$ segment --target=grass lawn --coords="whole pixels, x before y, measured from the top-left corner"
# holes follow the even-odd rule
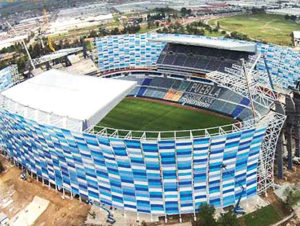
[[[150,32],[156,29],[156,27],[150,28],[147,27],[147,24],[143,24],[145,25],[141,25],[140,30],[136,33],[141,34],[145,33]]]
[[[246,226],[266,226],[271,225],[279,221],[288,215],[284,213],[283,210],[276,205],[271,204],[258,210],[252,213],[251,213],[239,218],[239,222],[241,226],[245,225]]]
[[[146,100],[126,98],[109,113],[98,125],[100,126],[131,130],[145,130],[149,131],[158,130],[163,130],[165,131],[170,130],[197,129],[210,127],[231,124],[232,120],[222,118],[208,113],[191,110],[165,104],[152,102]]]
[[[300,24],[296,24],[295,22],[289,20],[285,20],[284,16],[280,15],[258,14],[254,15],[243,15],[230,17],[226,18],[216,19],[209,21],[210,24],[216,24],[219,20],[220,27],[225,30],[230,31],[236,31],[245,34],[247,34],[250,38],[271,43],[287,46],[292,46],[292,40],[290,36],[291,32],[295,30],[300,30]]]
[[[204,35],[206,36],[217,37],[221,37],[225,35],[219,32],[210,32],[206,30],[205,31]]]

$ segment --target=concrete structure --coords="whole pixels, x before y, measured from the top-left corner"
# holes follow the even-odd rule
[[[48,206],[50,203],[48,200],[35,196],[32,201],[31,203],[30,203],[13,218],[12,219],[10,223],[14,226],[29,226],[34,224],[34,223],[39,217],[48,207]]]

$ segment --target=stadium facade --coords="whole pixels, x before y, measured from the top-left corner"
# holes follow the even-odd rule
[[[98,52],[99,67],[106,77],[136,81],[138,85],[131,92],[129,96],[153,98],[189,105],[223,113],[237,119],[237,123],[222,127],[183,131],[127,131],[119,129],[92,127],[84,131],[76,131],[47,124],[43,124],[23,116],[13,109],[11,101],[1,95],[0,140],[2,150],[17,163],[47,183],[53,184],[59,189],[70,192],[74,196],[78,195],[87,200],[115,207],[127,211],[150,214],[154,216],[163,216],[196,212],[201,203],[209,203],[217,207],[225,207],[235,205],[240,196],[243,200],[264,192],[274,185],[273,172],[276,144],[285,116],[272,111],[276,97],[272,91],[272,87],[266,83],[268,79],[266,73],[268,69],[273,77],[274,86],[284,90],[299,78],[299,54],[285,48],[257,43],[257,51],[249,57],[246,69],[252,75],[249,88],[241,72],[242,67],[233,63],[230,69],[222,65],[223,57],[217,66],[223,69],[217,72],[208,63],[204,67],[177,65],[175,60],[182,55],[190,58],[178,48],[169,50],[174,47],[174,43],[167,43],[157,40],[164,37],[170,38],[178,35],[143,34],[138,35],[111,36],[96,40]],[[214,40],[207,37],[189,36],[189,38]],[[6,81],[1,70],[0,77],[1,84]],[[201,63],[204,58],[199,56],[197,62]],[[220,39],[225,45],[231,41]],[[206,78],[197,76],[206,73]],[[242,40],[233,42],[245,44]],[[261,53],[265,54],[265,60],[261,57]],[[191,73],[186,78],[187,70]],[[174,52],[176,56],[171,62]],[[178,69],[179,74],[173,73]],[[232,57],[229,62],[234,62]],[[181,35],[183,39],[187,36]]]

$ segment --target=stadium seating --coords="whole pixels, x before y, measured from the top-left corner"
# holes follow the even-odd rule
[[[178,102],[181,97],[183,94],[183,92],[170,89],[166,94],[163,99],[171,101]]]
[[[217,86],[213,83],[206,80],[194,82],[184,80],[167,78],[161,77],[156,74],[150,74],[152,77],[141,76],[137,77],[130,75],[119,79],[132,80],[137,80],[140,85],[130,92],[129,96],[147,97],[149,98],[160,99],[189,105],[206,109],[230,116],[239,119],[246,119],[251,116],[248,109],[243,108],[238,104],[247,105],[249,104],[249,100],[227,89]],[[262,111],[266,109],[256,104],[255,109]]]
[[[235,118],[237,118],[243,110],[245,108],[241,106],[237,106],[232,113],[232,116]],[[248,106],[250,102],[248,98],[243,98],[240,103],[241,105]]]
[[[172,84],[173,86],[174,80],[174,79],[165,78],[157,77],[158,78],[153,78],[152,82],[151,82],[150,86],[156,87],[160,87],[168,89],[171,88]]]
[[[149,88],[148,86],[146,93],[145,91],[144,97],[147,97],[157,99],[163,99],[167,91],[165,90],[157,89],[153,88]]]
[[[200,56],[194,53],[200,52],[193,49],[183,48],[179,45],[166,45],[164,43],[148,41],[155,37],[177,36],[184,37],[188,35],[176,34],[141,34],[131,35],[111,36],[97,39],[96,44],[98,52],[98,64],[101,71],[108,71],[125,68],[136,67],[145,67],[159,65],[166,65],[165,70],[174,68],[185,73],[192,69],[200,70],[202,73],[206,73],[210,70],[216,70],[223,71],[227,68],[231,68],[232,64],[239,64],[239,59],[243,58],[247,59],[248,55],[244,53],[236,54],[232,51],[220,50],[209,51],[202,47]],[[272,76],[281,78],[278,85],[286,88],[289,86],[295,86],[295,82],[300,78],[300,54],[289,48],[280,47],[280,46],[257,43],[257,52],[265,55],[269,70]],[[255,69],[259,71],[266,72],[264,61],[260,58]],[[190,35],[188,36],[193,38],[216,39],[211,37]],[[220,37],[218,39],[225,42],[230,40]],[[234,40],[239,43],[245,43],[244,41]],[[214,64],[215,60],[222,61]],[[175,62],[179,64],[178,66],[174,65]],[[275,84],[278,82],[274,79]],[[177,61],[177,54],[179,58]]]
[[[158,68],[161,69],[172,67],[181,67],[183,66],[195,70],[196,69],[204,71],[217,71],[215,70],[224,71],[226,67],[231,68],[233,64],[241,65],[240,59],[243,58],[247,60],[251,54],[249,53],[210,48],[193,46],[187,46],[176,44],[167,44],[161,54],[157,62]]]

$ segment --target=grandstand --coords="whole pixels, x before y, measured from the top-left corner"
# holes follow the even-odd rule
[[[170,43],[165,46],[157,62],[158,70],[164,70],[164,71],[172,69],[176,71],[181,71],[195,73],[205,73],[213,71],[219,71],[224,72],[226,68],[231,68],[233,64],[237,65],[241,65],[240,59],[248,60],[249,55],[253,55],[253,53],[229,50],[198,46],[190,46]]]
[[[129,82],[136,85],[121,95],[117,95],[121,100],[125,95],[133,97],[146,98],[198,108],[228,116],[237,120],[234,124],[210,128],[174,131],[132,131],[121,128],[96,127],[98,117],[81,130],[74,129],[39,121],[39,116],[34,117],[15,110],[14,105],[9,102],[1,102],[0,119],[0,142],[4,152],[36,177],[41,178],[44,183],[53,185],[74,197],[78,196],[90,202],[113,207],[139,215],[146,214],[152,217],[174,215],[195,214],[201,203],[209,203],[219,208],[235,205],[240,198],[244,200],[265,192],[274,185],[273,170],[277,140],[286,116],[275,112],[274,106],[279,90],[288,92],[288,86],[294,86],[299,77],[299,55],[291,50],[269,45],[206,37],[166,34],[148,34],[111,36],[95,39],[98,52],[98,65],[103,78],[91,78],[101,81]],[[95,99],[109,91],[114,93],[121,90],[111,87],[96,95],[85,98],[87,106],[92,105],[99,110],[106,109]],[[2,96],[19,86],[15,86],[1,93]],[[81,111],[82,107],[78,104],[72,111]],[[274,87],[268,82],[270,77],[274,83]],[[21,105],[24,100],[16,99]],[[245,60],[244,64],[240,62],[241,57]],[[271,72],[268,78],[267,71]],[[248,84],[245,78],[250,79]]]
[[[181,104],[210,110],[240,120],[250,119],[252,117],[248,99],[243,97],[238,94],[216,84],[212,82],[207,82],[207,80],[198,81],[196,82],[184,80],[159,77],[163,74],[158,75],[157,73],[153,74],[149,73],[147,76],[143,75],[136,76],[134,75],[130,75],[118,79],[136,81],[138,82],[137,87],[130,92],[128,96],[140,97],[144,97],[163,100],[172,102],[176,102]],[[262,106],[260,110],[261,111],[265,110]]]

